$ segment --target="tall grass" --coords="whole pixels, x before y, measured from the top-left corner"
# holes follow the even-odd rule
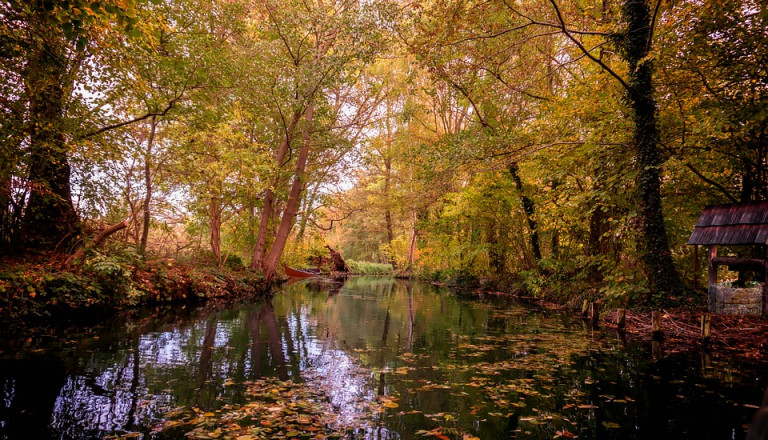
[[[350,273],[357,275],[393,275],[394,271],[392,265],[390,264],[367,262],[361,261],[347,260],[347,263],[350,268]]]

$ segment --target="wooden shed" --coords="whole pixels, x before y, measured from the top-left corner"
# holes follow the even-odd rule
[[[768,201],[755,203],[722,205],[707,207],[702,213],[688,242],[689,245],[703,245],[709,247],[708,262],[710,309],[715,312],[722,313],[768,314],[768,283],[766,278],[768,263]],[[746,286],[718,284],[718,266],[726,266],[731,270],[756,273],[758,279],[754,280],[762,285]],[[718,256],[718,246],[728,246],[732,249],[741,249],[738,256]]]

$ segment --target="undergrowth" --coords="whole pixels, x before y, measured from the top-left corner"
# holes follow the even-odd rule
[[[147,261],[132,251],[110,249],[110,252],[93,252],[78,268],[64,269],[48,264],[24,262],[3,262],[0,272],[0,319],[14,321],[50,317],[62,311],[95,307],[118,308],[149,304],[231,297],[252,297],[266,295],[270,288],[260,273],[243,270],[231,270],[232,266],[221,269],[215,266],[203,266],[189,262],[180,262],[170,259],[151,259]]]

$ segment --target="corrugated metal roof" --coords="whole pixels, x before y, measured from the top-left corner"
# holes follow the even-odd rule
[[[753,203],[712,206],[704,209],[688,242],[689,245],[745,245],[768,244],[768,201]]]

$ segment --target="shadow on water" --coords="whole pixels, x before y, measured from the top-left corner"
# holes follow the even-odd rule
[[[386,278],[357,277],[346,280],[309,279],[284,287],[271,301],[227,306],[178,309],[160,308],[118,317],[96,325],[25,329],[5,338],[0,345],[0,439],[87,439],[134,432],[142,438],[169,438],[153,431],[170,409],[181,406],[211,411],[246,400],[244,382],[262,377],[308,382],[323,390],[342,422],[359,425],[358,438],[419,439],[426,430],[455,439],[464,437],[549,439],[559,437],[635,439],[654,438],[746,438],[746,429],[762,399],[768,373],[765,366],[744,365],[698,353],[663,353],[663,348],[629,342],[558,315],[530,309],[514,303],[459,299],[447,290],[424,284]],[[359,420],[367,402],[379,400],[391,405],[362,424]]]

